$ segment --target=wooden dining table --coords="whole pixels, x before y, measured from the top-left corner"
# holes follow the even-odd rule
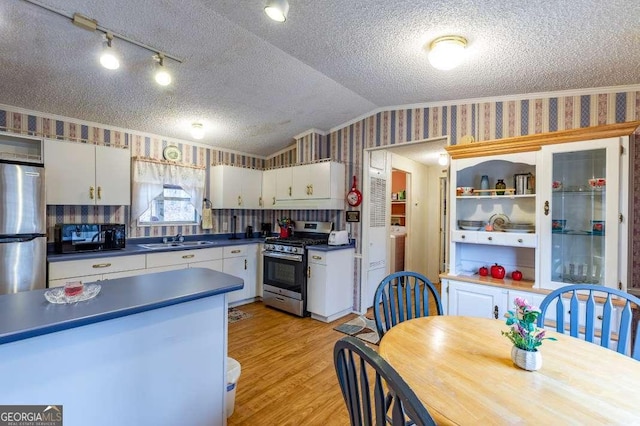
[[[557,341],[546,340],[539,349],[543,359],[542,367],[536,371],[526,371],[514,365],[510,356],[512,344],[501,332],[509,330],[504,321],[460,316],[432,316],[413,319],[398,324],[385,333],[380,343],[379,352],[400,374],[427,408],[438,424],[480,425],[495,424],[534,424],[538,425],[595,424],[640,424],[640,362],[609,349],[548,330],[546,336],[555,337]]]

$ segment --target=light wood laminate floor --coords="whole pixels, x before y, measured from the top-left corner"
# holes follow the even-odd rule
[[[352,314],[328,324],[308,318],[301,318],[269,308],[259,302],[237,307],[254,316],[229,325],[228,355],[241,363],[241,374],[237,388],[234,414],[228,418],[228,425],[349,425],[347,409],[341,395],[333,363],[333,347],[335,342],[346,335],[332,329],[336,326],[357,316]]]

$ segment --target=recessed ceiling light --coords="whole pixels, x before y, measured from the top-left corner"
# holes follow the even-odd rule
[[[443,36],[434,40],[429,46],[428,60],[434,68],[442,70],[449,70],[458,66],[464,58],[464,51],[468,41],[464,37],[458,36]]]
[[[279,22],[285,22],[288,14],[289,6],[287,0],[268,0],[264,9],[264,10],[267,15],[273,20]]]
[[[440,153],[438,160],[438,164],[442,166],[446,166],[447,165],[449,160],[448,155],[447,153]]]
[[[191,134],[193,138],[199,140],[204,138],[204,129],[202,123],[192,123],[191,130]]]

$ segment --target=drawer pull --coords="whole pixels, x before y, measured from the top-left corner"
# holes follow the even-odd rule
[[[465,235],[461,235],[461,239],[465,239]]]
[[[312,258],[317,260],[321,260],[322,258],[322,256],[314,255],[313,254]]]
[[[98,268],[106,268],[111,266],[111,263],[102,263],[100,264],[96,264],[92,265],[92,267],[97,269]]]
[[[184,259],[188,259],[193,258],[196,256],[193,254],[189,254],[187,255],[183,255],[182,258]]]
[[[241,250],[232,250],[231,253],[234,254],[241,253]]]
[[[519,243],[523,243],[523,239],[520,238],[516,241]]]
[[[492,237],[488,237],[488,240],[491,241],[492,241],[493,238]]]

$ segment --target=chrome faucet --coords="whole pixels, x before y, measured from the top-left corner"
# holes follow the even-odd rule
[[[184,240],[183,234],[179,233],[177,235],[172,238],[173,243],[174,242],[183,242]]]

